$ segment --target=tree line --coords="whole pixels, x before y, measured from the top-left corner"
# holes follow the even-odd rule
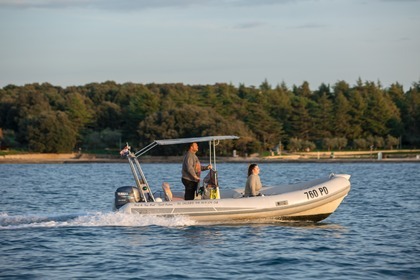
[[[1,148],[23,149],[28,151],[58,153],[82,150],[118,149],[127,142],[134,148],[143,147],[154,140],[214,135],[239,135],[239,140],[222,144],[221,153],[230,153],[233,148],[240,153],[262,152],[281,147],[292,151],[346,149],[419,147],[420,141],[420,82],[414,82],[406,93],[400,84],[396,83],[385,89],[379,82],[363,81],[359,79],[353,87],[343,80],[332,85],[322,84],[315,90],[311,90],[308,81],[289,89],[284,82],[273,87],[265,80],[259,87],[223,83],[211,85],[157,84],[117,83],[110,81],[63,88],[46,83],[35,83],[22,86],[8,85],[0,90],[0,144]],[[180,153],[178,148],[162,150],[162,153]]]

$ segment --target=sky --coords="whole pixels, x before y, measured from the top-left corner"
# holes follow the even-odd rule
[[[71,0],[0,0],[0,87],[12,84],[20,86],[31,83],[48,83],[63,87],[106,81],[142,83],[181,83],[191,85],[203,85],[219,83],[229,83],[234,85],[259,86],[265,81],[274,86],[284,83],[289,87],[302,85],[306,80],[314,91],[323,83],[333,85],[340,80],[355,86],[357,80],[379,82],[385,88],[398,81],[407,91],[414,82],[420,82],[420,0]]]

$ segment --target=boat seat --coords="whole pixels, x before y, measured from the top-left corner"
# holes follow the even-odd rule
[[[173,196],[172,191],[171,191],[169,183],[165,182],[162,185],[162,189],[164,193],[165,199],[165,201],[176,201],[183,200],[183,198]]]
[[[172,201],[173,197],[173,195],[169,185],[169,183],[165,182],[162,185],[162,189],[164,193],[165,197],[165,201]]]

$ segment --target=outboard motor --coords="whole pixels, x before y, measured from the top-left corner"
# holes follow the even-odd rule
[[[139,202],[140,200],[140,195],[139,191],[137,187],[129,186],[124,186],[118,188],[115,193],[115,201],[114,205],[115,209],[118,209],[124,205],[128,203],[132,203]]]

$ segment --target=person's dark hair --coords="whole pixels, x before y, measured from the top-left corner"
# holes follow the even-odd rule
[[[254,163],[255,164],[250,164],[248,170],[248,178],[252,173],[253,169],[258,165]]]
[[[186,150],[188,150],[192,147],[195,142],[192,142],[188,144]]]

